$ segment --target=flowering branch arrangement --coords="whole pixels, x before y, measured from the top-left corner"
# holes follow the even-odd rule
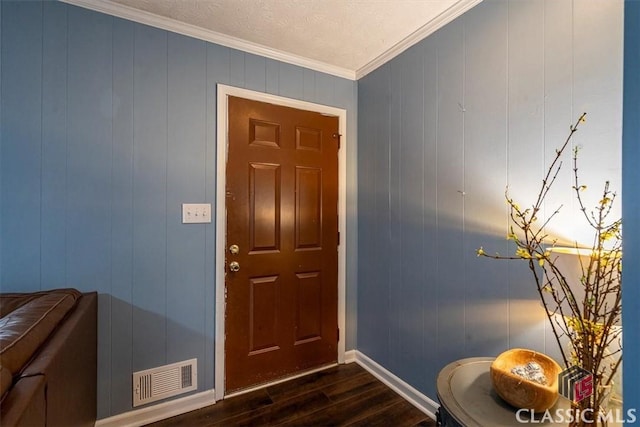
[[[558,239],[552,239],[545,230],[560,211],[561,205],[543,222],[538,220],[547,197],[563,165],[562,159],[581,123],[585,122],[586,112],[570,128],[570,132],[563,145],[558,149],[544,176],[537,198],[531,207],[522,208],[505,192],[511,223],[507,237],[515,246],[515,255],[488,254],[482,247],[476,250],[478,256],[496,259],[521,260],[527,262],[536,284],[537,290],[559,347],[565,366],[577,365],[593,374],[593,395],[572,404],[575,409],[593,414],[590,425],[606,425],[606,421],[598,417],[598,413],[603,411],[613,378],[620,367],[622,354],[620,319],[621,315],[621,284],[622,256],[621,219],[610,219],[616,195],[609,187],[609,181],[605,183],[600,200],[592,211],[585,208],[582,195],[588,188],[580,182],[578,172],[578,148],[573,148],[573,189],[583,216],[594,235],[591,248],[574,248],[587,256],[580,256],[581,276],[572,281],[558,265],[558,255],[554,251]],[[618,344],[615,350],[610,349],[614,342]],[[578,419],[576,425],[581,425],[585,420]],[[568,341],[568,351],[564,345]]]

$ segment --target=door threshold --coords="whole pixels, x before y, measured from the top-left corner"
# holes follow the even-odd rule
[[[331,368],[338,366],[337,362],[329,364],[307,370],[288,376],[269,382],[264,383],[254,386],[236,391],[229,394],[225,394],[223,399],[231,398],[271,386],[288,381],[302,377]]]

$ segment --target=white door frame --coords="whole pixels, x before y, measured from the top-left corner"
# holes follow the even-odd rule
[[[226,168],[228,152],[228,96],[234,96],[303,110],[307,110],[338,117],[341,137],[341,145],[338,153],[339,171],[338,213],[339,217],[338,226],[341,238],[338,248],[338,325],[340,332],[338,344],[338,363],[344,363],[346,332],[345,322],[346,312],[346,217],[346,156],[347,114],[346,110],[269,94],[218,84],[217,89],[217,171],[216,202],[215,206],[216,218],[215,281],[216,310],[215,315],[215,400],[224,399],[225,351],[225,281],[226,223]]]

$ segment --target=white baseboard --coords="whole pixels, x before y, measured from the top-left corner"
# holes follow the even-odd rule
[[[215,393],[212,389],[203,392],[151,406],[98,420],[95,424],[96,427],[122,427],[126,426],[136,427],[199,409],[215,403]],[[366,370],[432,419],[436,419],[435,414],[440,405],[383,367],[363,353],[356,350],[345,351],[345,363],[356,362]]]
[[[344,357],[344,363],[347,364],[351,363],[356,362],[356,350],[348,350],[350,351],[346,351]]]
[[[439,407],[439,404],[417,390],[364,354],[359,351],[355,351],[355,361],[374,376],[432,419],[436,421],[436,413]]]
[[[97,420],[95,424],[96,427],[107,427],[140,426],[195,410],[211,405],[215,403],[215,391],[212,389],[203,392],[136,410],[131,411],[103,419]]]

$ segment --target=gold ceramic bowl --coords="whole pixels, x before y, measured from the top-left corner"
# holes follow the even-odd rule
[[[503,352],[492,363],[490,370],[491,378],[494,388],[499,396],[511,405],[517,408],[531,409],[535,412],[541,412],[553,407],[558,397],[558,378],[561,368],[553,359],[541,353],[532,350],[516,348]],[[512,368],[519,365],[525,365],[530,362],[536,362],[541,366],[548,383],[544,385],[526,379],[511,373]]]

